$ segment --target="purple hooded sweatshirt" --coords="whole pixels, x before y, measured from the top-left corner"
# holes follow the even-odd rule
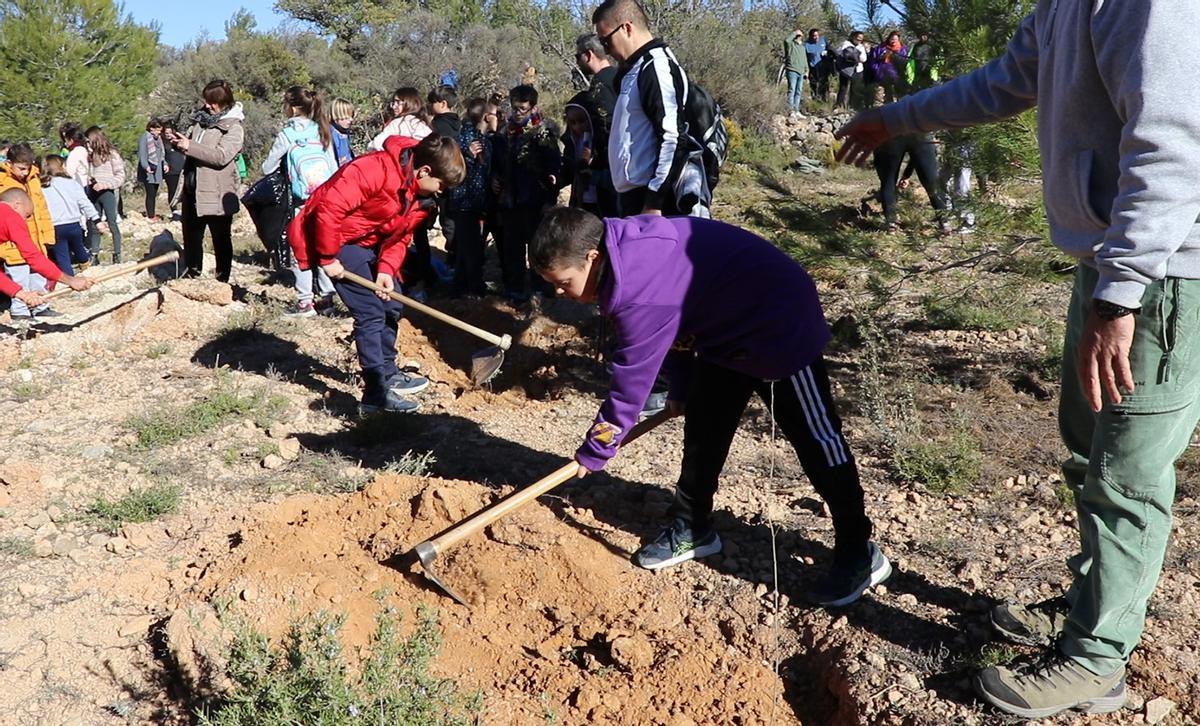
[[[611,390],[575,459],[593,472],[604,467],[636,420],[662,367],[671,383],[670,399],[682,401],[687,392],[692,356],[764,380],[784,379],[816,360],[831,336],[812,280],[800,266],[771,243],[747,231],[712,219],[641,216],[605,220],[604,259],[598,290],[600,311],[613,320],[618,346],[613,356]]]

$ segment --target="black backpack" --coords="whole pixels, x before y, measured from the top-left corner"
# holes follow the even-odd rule
[[[710,191],[717,186],[720,176],[720,169],[727,157],[729,139],[720,105],[704,88],[688,80],[688,97],[685,106],[685,119],[688,135],[701,147],[704,166]]]

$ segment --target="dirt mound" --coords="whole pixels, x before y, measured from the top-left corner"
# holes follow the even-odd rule
[[[485,723],[539,723],[547,710],[538,693],[569,723],[593,720],[615,723],[741,723],[790,722],[794,716],[783,701],[782,683],[765,662],[765,647],[754,645],[739,651],[745,634],[723,633],[715,621],[692,607],[691,592],[634,568],[607,544],[557,519],[551,510],[535,503],[443,557],[438,566],[442,576],[474,603],[469,611],[429,587],[417,571],[397,564],[395,556],[487,503],[495,493],[472,483],[385,475],[358,493],[339,497],[298,495],[246,515],[229,553],[206,564],[189,600],[180,604],[168,630],[182,675],[196,684],[214,671],[212,620],[204,614],[210,602],[230,602],[235,613],[277,639],[295,617],[322,610],[346,613],[343,639],[350,654],[369,643],[382,593],[410,627],[420,606],[438,607],[444,642],[435,670],[487,695]],[[578,509],[574,518],[585,523],[589,513]]]

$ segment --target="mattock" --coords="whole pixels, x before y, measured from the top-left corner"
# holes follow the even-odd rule
[[[574,477],[578,470],[578,464],[573,460],[537,482],[514,492],[445,530],[433,538],[420,543],[413,548],[426,578],[463,606],[470,607],[464,598],[442,580],[434,570],[433,563],[440,554],[472,535]],[[663,410],[635,426],[623,440],[622,448],[673,416],[668,410]]]
[[[447,314],[395,291],[388,291],[370,280],[348,271],[343,271],[340,277],[376,292],[385,293],[392,299],[491,343],[492,347],[478,351],[472,355],[470,376],[474,385],[480,386],[487,382],[497,374],[504,361],[506,351],[511,347],[512,339],[508,334],[498,336]]]

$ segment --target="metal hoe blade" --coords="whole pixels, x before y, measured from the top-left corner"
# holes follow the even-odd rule
[[[497,375],[504,362],[505,356],[505,351],[496,345],[479,351],[472,355],[470,376],[472,383],[476,386],[484,385]]]
[[[433,570],[433,564],[439,554],[431,542],[426,541],[419,544],[414,548],[422,567],[423,572],[426,578],[460,604],[469,608],[470,606],[463,597],[445,583]]]

